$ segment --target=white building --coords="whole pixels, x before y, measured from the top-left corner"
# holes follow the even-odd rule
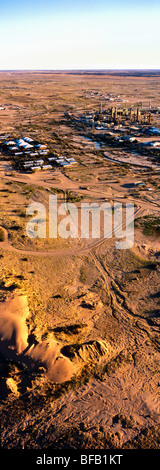
[[[37,165],[38,166],[31,166],[31,170],[33,171],[37,170],[41,170],[41,166]]]
[[[4,143],[8,146],[15,146],[16,144],[16,142],[11,140],[11,141],[6,142]]]
[[[48,164],[44,165],[42,167],[43,170],[52,169],[52,165]]]
[[[32,143],[33,141],[34,140],[28,137],[24,137],[24,141],[29,142],[27,143]]]
[[[41,144],[36,144],[36,147],[42,150],[46,150],[47,147],[45,145]]]
[[[37,162],[35,163],[39,164],[43,164],[44,162],[44,160],[40,159],[35,161]]]

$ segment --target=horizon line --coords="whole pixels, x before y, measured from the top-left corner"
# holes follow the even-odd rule
[[[67,68],[61,69],[55,68],[57,69],[45,68],[46,69],[40,68],[34,68],[36,69],[26,68],[21,69],[19,68],[15,69],[11,69],[7,68],[9,69],[0,69],[0,72],[85,72],[116,72],[114,71],[124,72],[135,71],[140,72],[160,72],[160,68],[78,68],[80,69],[74,68]]]

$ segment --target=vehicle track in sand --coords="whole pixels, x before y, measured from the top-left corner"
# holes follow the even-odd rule
[[[91,240],[90,238],[87,245],[76,249],[72,248],[59,250],[41,250],[37,251],[24,249],[20,249],[16,248],[9,242],[7,230],[2,226],[5,236],[5,241],[0,243],[0,247],[4,250],[10,251],[24,255],[43,256],[52,256],[56,258],[65,256],[80,255],[87,254],[93,249],[105,243],[107,243],[109,238],[112,238],[113,234],[113,229],[107,234],[108,236],[104,238],[103,236],[98,239]],[[90,196],[95,195],[96,192],[92,187],[90,192],[80,190],[79,182],[72,181],[58,169],[55,175],[56,179],[60,182],[55,183],[52,181],[51,183],[43,180],[45,179],[40,180],[34,175],[23,175],[19,174],[16,176],[10,176],[5,173],[6,169],[4,165],[4,169],[0,171],[0,178],[22,183],[29,183],[35,186],[41,185],[45,190],[47,189],[52,192],[52,187],[54,183],[57,188],[61,189],[61,187],[65,190],[71,190],[80,191]],[[135,210],[134,215],[134,219],[139,217],[143,215],[146,210],[150,210],[153,211],[153,205],[155,204],[139,200],[139,206]],[[125,199],[122,194],[118,197],[112,196],[112,200],[116,203],[120,202],[126,204],[126,197]],[[99,191],[97,190],[99,198],[104,197],[103,188],[101,192],[99,188]],[[129,203],[136,202],[129,198]],[[125,223],[122,224],[122,229],[126,228],[125,227]],[[96,184],[92,182],[89,184],[93,185]],[[117,225],[114,229],[120,228]],[[157,206],[156,210],[160,210]]]
[[[4,232],[5,240],[0,243],[0,248],[11,252],[19,253],[23,255],[42,256],[50,256],[57,257],[77,255],[84,255],[95,248],[107,242],[108,238],[111,238],[113,234],[113,230],[107,233],[108,237],[106,238],[102,237],[87,244],[87,246],[75,249],[69,248],[70,249],[56,250],[48,250],[36,251],[23,249],[19,249],[15,247],[9,242],[8,233],[6,229],[2,226],[1,227],[1,228]],[[140,207],[136,210],[135,215],[137,218],[141,214],[143,214],[144,210]],[[125,221],[122,225],[122,229],[125,227]],[[119,224],[115,228],[117,229],[121,227]],[[133,220],[131,216],[130,221],[132,221]]]

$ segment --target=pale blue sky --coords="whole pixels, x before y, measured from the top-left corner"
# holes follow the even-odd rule
[[[132,1],[120,0],[82,0],[75,3],[71,0],[29,0],[25,2],[21,0],[0,0],[0,70],[14,69],[90,69],[141,68],[160,69],[160,26],[160,0],[136,0]]]

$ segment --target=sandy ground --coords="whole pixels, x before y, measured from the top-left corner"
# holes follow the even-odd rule
[[[5,239],[0,242],[0,328],[1,413],[2,429],[1,435],[2,447],[7,448],[84,447],[110,448],[133,447],[137,445],[137,439],[146,437],[145,447],[150,447],[150,437],[154,446],[159,447],[158,432],[160,417],[159,359],[160,351],[159,326],[159,299],[160,249],[159,236],[145,236],[141,224],[136,228],[133,248],[118,251],[115,247],[115,237],[105,240],[101,235],[99,239],[76,240],[36,240],[31,243],[26,236],[26,208],[31,201],[37,200],[47,207],[48,199],[54,188],[72,191],[77,195],[84,196],[83,202],[108,202],[112,205],[117,202],[135,202],[135,219],[142,220],[145,216],[160,217],[159,173],[143,166],[148,162],[139,160],[140,167],[136,165],[138,157],[127,156],[127,163],[133,163],[126,168],[119,163],[104,160],[84,139],[62,122],[66,105],[81,110],[86,106],[88,110],[100,105],[96,98],[86,104],[85,89],[102,87],[105,94],[111,85],[116,93],[117,82],[122,93],[125,79],[109,77],[106,84],[104,77],[83,78],[84,82],[82,88],[82,77],[58,77],[47,78],[44,93],[43,76],[35,74],[36,86],[32,82],[33,76],[20,74],[15,76],[19,87],[9,98],[6,91],[6,103],[12,101],[12,109],[7,108],[0,117],[4,132],[19,132],[15,127],[15,122],[22,123],[27,134],[31,131],[31,123],[38,127],[30,132],[33,137],[38,133],[41,139],[51,143],[62,152],[67,151],[80,159],[76,167],[63,172],[59,169],[31,174],[23,174],[12,169],[11,161],[0,160],[1,229]],[[137,86],[137,100],[141,98],[143,85],[143,100],[147,104],[148,94],[152,92],[152,104],[157,104],[157,79],[128,77],[130,85],[128,93],[122,96],[134,104],[134,87]],[[12,88],[12,76],[0,74],[0,84],[3,91],[4,79]],[[30,99],[36,103],[41,92],[43,103],[35,105],[36,109],[31,109]],[[26,80],[30,98],[20,91]],[[134,186],[137,181],[145,181],[145,187],[140,189]],[[113,157],[120,162],[126,156],[113,153]],[[59,197],[59,203],[64,202],[63,192]],[[52,95],[52,106],[47,99]],[[66,82],[69,86],[67,94],[65,86]],[[59,101],[53,101],[58,95]]]

